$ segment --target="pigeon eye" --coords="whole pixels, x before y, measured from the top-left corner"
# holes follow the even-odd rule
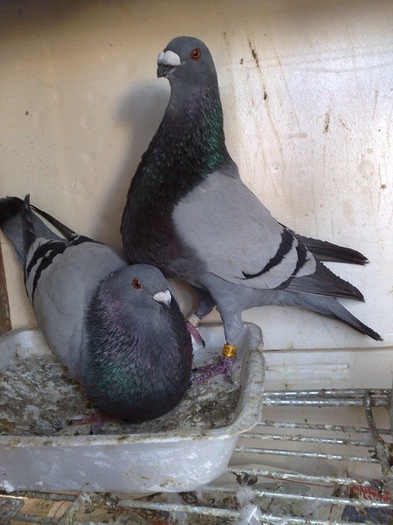
[[[140,289],[142,288],[142,284],[138,279],[134,279],[132,282],[132,286],[136,289]]]
[[[196,48],[192,50],[191,54],[191,58],[194,60],[198,60],[201,56],[201,52],[199,48]]]

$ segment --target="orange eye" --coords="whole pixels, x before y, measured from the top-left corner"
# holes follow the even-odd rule
[[[198,60],[201,56],[201,52],[199,48],[196,48],[192,50],[191,54],[191,58],[195,60]]]
[[[132,286],[136,289],[140,289],[142,288],[142,284],[138,279],[134,279],[132,282]]]

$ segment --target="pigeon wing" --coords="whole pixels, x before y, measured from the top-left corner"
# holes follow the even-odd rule
[[[216,172],[209,175],[207,179],[196,187],[176,205],[173,215],[176,230],[185,243],[191,246],[205,263],[208,271],[230,282],[254,288],[266,289],[279,287],[295,276],[309,275],[315,271],[316,261],[312,255],[286,227],[277,222],[259,200],[239,179]]]
[[[176,229],[182,240],[194,249],[198,256],[205,263],[207,271],[231,283],[258,289],[272,289],[279,288],[298,293],[304,293],[342,297],[351,297],[362,300],[362,295],[356,288],[338,277],[321,264],[294,233],[274,219],[270,213],[253,193],[239,179],[216,172],[209,175],[205,181],[193,189],[174,209],[173,217]]]
[[[26,280],[26,287],[33,304],[38,323],[48,344],[73,377],[79,378],[83,356],[81,352],[85,348],[88,335],[86,331],[86,313],[93,295],[101,281],[111,273],[127,265],[125,261],[117,252],[102,244],[93,242],[85,242],[74,245],[67,245],[63,251],[51,254],[50,243],[39,238],[33,246],[29,255],[28,264],[36,258],[35,264],[31,267]],[[48,258],[52,259],[48,265]]]

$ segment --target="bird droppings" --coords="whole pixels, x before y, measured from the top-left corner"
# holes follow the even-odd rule
[[[341,124],[346,130],[351,131],[351,130],[343,120],[339,119],[338,119]]]
[[[330,119],[330,109],[326,112],[325,116],[324,127],[324,131],[322,132],[327,133],[329,131]]]
[[[79,384],[69,378],[61,365],[51,355],[39,356],[35,355],[24,359],[4,369],[0,375],[0,435],[15,436],[64,436],[89,435],[91,424],[77,424],[78,419],[92,416],[96,413],[90,405]],[[240,365],[234,367],[235,379],[233,384],[221,377],[215,378],[190,389],[181,403],[167,415],[139,424],[130,424],[118,420],[108,419],[99,433],[103,434],[120,435],[154,433],[159,432],[197,430],[202,433],[210,429],[223,427],[232,423],[239,396],[239,385]]]
[[[259,68],[260,67],[259,60],[256,50],[254,49],[250,40],[248,41],[250,50],[253,58],[255,62],[257,68]]]
[[[261,417],[264,370],[264,360],[261,351],[262,335],[258,325],[247,323],[237,343],[238,355],[233,367],[234,383],[230,383],[221,375],[191,389],[173,411],[158,419],[136,425],[107,420],[94,437],[90,435],[91,422],[84,425],[68,425],[68,420],[95,415],[77,384],[70,381],[38,330],[17,330],[0,337],[0,421],[12,426],[12,432],[3,432],[0,441],[5,451],[2,464],[3,474],[0,485],[6,480],[18,490],[83,490],[97,492],[143,492],[147,493],[190,490],[209,482],[221,474],[228,464],[239,434],[252,428]],[[224,340],[224,332],[221,323],[203,324],[199,327],[206,346],[193,346],[193,367],[199,368],[217,359]],[[177,480],[174,485],[168,485],[169,478]],[[60,396],[67,401],[59,401]]]

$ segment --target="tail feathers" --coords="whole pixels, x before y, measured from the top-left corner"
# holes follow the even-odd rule
[[[34,226],[33,215],[30,206],[30,195],[26,195],[22,208],[21,213],[22,225],[23,233],[24,255],[25,260],[30,248],[37,238]]]
[[[326,297],[307,295],[301,296],[300,294],[296,294],[296,296],[291,304],[306,308],[320,314],[340,320],[349,325],[356,330],[364,334],[377,341],[383,341],[382,337],[372,329],[363,323],[352,314],[336,299],[332,297]]]
[[[337,301],[337,303],[340,307],[338,312],[334,314],[336,318],[346,323],[356,330],[368,336],[376,341],[383,341],[382,337],[375,331],[368,326],[363,323],[353,315]]]
[[[73,240],[73,239],[79,235],[74,231],[65,225],[48,213],[44,211],[33,205],[31,207],[34,211],[40,215],[51,224],[69,241]]]
[[[4,234],[14,247],[20,263],[23,267],[25,259],[25,255],[23,236],[23,231],[21,217],[21,213],[23,205],[23,200],[15,197],[0,198],[0,228]]]
[[[363,295],[355,286],[336,275],[321,263],[317,262],[317,270],[313,274],[292,279],[285,288],[287,291],[305,294],[313,294],[325,296],[330,296],[354,299],[361,301],[365,301]]]
[[[23,204],[23,200],[17,197],[6,197],[0,199],[0,228],[2,228],[5,224],[16,216],[21,213],[21,211]]]
[[[359,252],[350,248],[344,247],[328,242],[299,235],[294,233],[295,237],[311,251],[316,258],[321,261],[325,261],[364,265],[369,262],[365,256]]]
[[[334,308],[332,308],[330,315],[344,322],[349,325],[356,330],[364,334],[377,341],[383,341],[382,337],[376,332],[372,329],[363,323],[347,310],[342,304],[335,300]]]
[[[31,246],[31,241],[38,237],[42,237],[46,239],[58,240],[59,236],[57,235],[49,228],[45,224],[40,218],[30,211],[29,213],[24,207],[30,205],[21,199],[17,197],[0,198],[0,228],[13,246],[16,252],[19,261],[22,267],[24,266],[26,249],[24,239],[22,213],[25,214],[25,221],[29,222],[28,230],[29,230],[27,243]],[[34,235],[34,239],[32,239],[31,235]]]

